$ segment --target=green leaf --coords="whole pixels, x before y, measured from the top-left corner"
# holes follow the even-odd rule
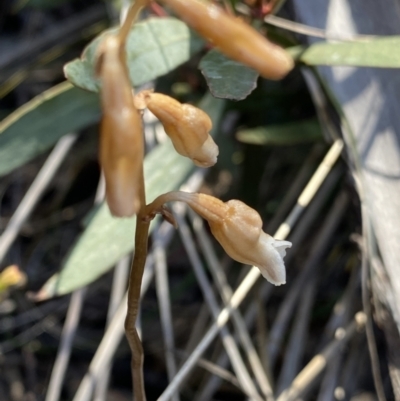
[[[132,251],[134,247],[134,236],[136,224],[136,218],[114,218],[110,215],[107,205],[103,204],[93,212],[86,229],[79,239],[66,259],[60,273],[50,278],[37,295],[35,299],[42,300],[57,295],[63,295],[92,282],[112,267],[122,257]],[[146,194],[148,203],[161,194],[178,188],[183,182],[193,168],[192,162],[176,153],[170,141],[158,146],[146,156],[144,164],[146,187]],[[210,116],[214,124],[213,133],[217,128],[219,119],[225,102],[216,99],[208,94],[200,105]]]
[[[298,59],[303,62],[310,65],[324,65],[347,66],[372,67],[389,68],[400,68],[400,55],[398,50],[400,47],[400,36],[392,36],[388,37],[379,37],[369,40],[334,43],[321,42],[313,44],[302,52],[296,51]]]
[[[176,19],[169,18],[152,18],[134,25],[128,37],[126,46],[129,74],[133,86],[138,86],[165,74],[190,59],[191,55],[199,51],[203,47],[203,42],[199,37],[192,33],[186,24]],[[99,91],[99,83],[94,74],[94,66],[97,47],[103,36],[116,30],[112,29],[103,33],[88,45],[83,52],[81,59],[76,59],[64,66],[64,72],[68,80],[77,86],[90,91]]]
[[[98,96],[74,87],[69,82],[64,82],[42,93],[12,113],[0,122],[0,176],[6,174],[47,150],[56,143],[56,141],[66,134],[80,129],[98,120],[100,115]]]
[[[320,125],[317,119],[309,119],[306,120],[283,124],[276,125],[272,125],[250,129],[240,130],[236,135],[237,139],[241,142],[258,145],[291,145],[304,142],[320,140],[322,139],[322,133]]]
[[[254,70],[238,62],[231,60],[214,48],[204,56],[201,61],[199,67],[205,77],[210,90],[214,97],[235,100],[240,100],[244,99],[256,88],[257,80],[259,74]]]

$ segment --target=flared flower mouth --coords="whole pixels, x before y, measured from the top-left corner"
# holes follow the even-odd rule
[[[259,268],[262,275],[270,282],[275,285],[282,285],[286,283],[286,273],[283,259],[286,254],[286,248],[289,248],[293,245],[288,241],[278,240],[263,232],[262,231],[257,247],[258,253],[254,265]]]

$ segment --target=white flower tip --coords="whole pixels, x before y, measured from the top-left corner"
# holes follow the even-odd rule
[[[286,248],[291,248],[292,244],[291,242],[282,240],[274,239],[273,238],[273,242],[270,244],[275,247],[275,248],[278,252],[283,259],[286,255]]]
[[[210,167],[216,164],[219,153],[219,149],[210,135],[209,134],[206,140],[201,147],[201,148],[195,151],[192,157],[191,157],[195,165],[205,168]]]
[[[286,272],[284,263],[283,259],[286,254],[286,248],[290,248],[292,245],[290,241],[277,240],[265,233],[262,233],[265,235],[261,235],[261,240],[263,251],[263,263],[256,266],[259,268],[262,275],[266,279],[271,283],[277,286],[282,285],[286,283]]]

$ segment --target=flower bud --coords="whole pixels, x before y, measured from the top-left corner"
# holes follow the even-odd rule
[[[283,258],[286,254],[285,248],[290,248],[292,244],[288,241],[276,240],[262,230],[262,221],[260,216],[255,210],[238,200],[231,200],[225,203],[218,199],[208,195],[199,193],[171,192],[159,197],[146,208],[151,219],[165,202],[174,201],[181,201],[187,203],[195,212],[208,221],[212,233],[230,257],[241,263],[253,265],[259,268],[263,276],[274,285],[285,284],[286,276]]]
[[[123,217],[130,216],[138,212],[140,206],[139,191],[139,185],[144,153],[141,117],[133,102],[133,95],[125,62],[125,50],[118,36],[114,35],[107,35],[99,46],[96,69],[102,84],[101,91],[101,99],[103,115],[101,124],[100,143],[100,163],[104,172],[106,184],[106,199],[111,212],[114,216]]]
[[[205,112],[198,108],[188,104],[182,104],[170,97],[165,95],[148,91],[144,91],[135,96],[135,105],[145,104],[150,111],[158,118],[163,125],[166,133],[170,138],[176,151],[183,156],[190,158],[194,164],[200,167],[208,167],[213,166],[216,162],[219,151],[217,146],[209,133],[212,127],[212,123],[210,118]]]
[[[293,58],[283,49],[278,46],[273,44],[249,25],[238,19],[227,14],[219,7],[207,1],[197,0],[161,0],[167,5],[183,20],[201,35],[217,47],[223,53],[232,59],[240,62],[256,70],[265,78],[274,80],[283,78],[289,72],[293,69],[294,65]]]

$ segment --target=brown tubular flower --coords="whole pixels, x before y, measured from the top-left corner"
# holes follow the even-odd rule
[[[163,125],[166,133],[170,138],[176,151],[183,156],[190,158],[194,164],[200,167],[208,167],[213,166],[216,162],[219,151],[217,146],[209,133],[212,127],[212,122],[208,115],[200,109],[188,104],[182,104],[169,96],[149,91],[142,91],[135,98],[135,103],[144,107],[144,105],[157,117]]]
[[[141,117],[133,102],[133,94],[125,61],[125,50],[121,39],[116,35],[111,34],[106,36],[99,46],[97,57],[96,71],[101,81],[101,100],[103,115],[101,123],[100,144],[100,163],[104,172],[106,184],[106,199],[111,212],[115,217],[128,217],[138,212],[140,204],[138,189],[144,154],[144,149]]]
[[[245,264],[253,265],[259,268],[263,276],[274,285],[284,284],[286,280],[285,268],[283,258],[286,254],[285,248],[290,248],[292,244],[288,241],[276,240],[262,230],[262,221],[260,216],[255,210],[238,200],[231,200],[225,203],[218,199],[205,194],[196,193],[172,192],[161,196],[147,207],[150,215],[151,210],[159,209],[160,204],[170,201],[182,201],[188,204],[195,212],[208,221],[212,233],[230,257],[239,262]]]
[[[278,46],[273,44],[249,25],[238,19],[227,14],[219,7],[207,1],[195,0],[161,0],[167,5],[183,20],[204,37],[217,47],[222,52],[229,57],[246,65],[256,70],[265,78],[275,80],[283,78],[289,72],[293,69],[294,65],[293,58],[283,49]]]

